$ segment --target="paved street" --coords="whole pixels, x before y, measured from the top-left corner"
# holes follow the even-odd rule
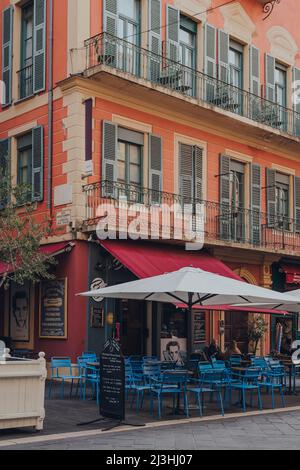
[[[111,450],[209,450],[217,449],[236,450],[250,449],[267,450],[293,450],[300,449],[300,411],[256,416],[212,422],[201,422],[143,429],[105,434],[100,434],[97,428],[96,435],[91,435],[74,438],[41,442],[34,442],[23,445],[2,447],[1,449],[54,450],[60,449],[71,450],[92,450],[96,449]]]

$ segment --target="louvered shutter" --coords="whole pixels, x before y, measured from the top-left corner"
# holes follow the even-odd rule
[[[33,44],[34,42],[33,65],[33,72],[34,92],[36,93],[45,90],[46,82],[45,74],[46,72],[46,0],[34,0],[34,37]]]
[[[295,113],[294,118],[294,131],[295,135],[300,137],[300,69],[298,68],[293,68],[293,72],[294,92],[294,109]],[[297,86],[296,87],[296,82],[298,82]]]
[[[44,130],[42,126],[36,126],[32,131],[32,201],[43,201],[44,163]]]
[[[173,61],[178,62],[179,58],[179,41],[180,19],[180,11],[175,8],[171,6],[167,6],[167,57]]]
[[[161,37],[161,4],[160,0],[149,0],[149,49],[152,54],[150,56],[149,79],[154,82],[156,82],[159,80],[161,73]]]
[[[197,146],[194,147],[195,171],[195,197],[198,201],[202,201],[203,199],[203,149]]]
[[[183,204],[191,204],[193,201],[193,153],[194,153],[192,145],[183,144],[179,143],[179,173],[180,195],[182,199]]]
[[[275,102],[275,58],[268,54],[266,54],[265,57],[265,64],[266,86],[266,99],[272,102]]]
[[[298,234],[300,231],[300,177],[295,177],[294,180],[294,191],[295,195],[294,198],[294,202],[295,216],[294,214],[295,221],[295,225],[294,229]]]
[[[2,18],[2,80],[5,86],[3,92],[3,96],[0,96],[0,104],[7,105],[11,104],[12,98],[12,59],[13,37],[13,8],[14,7],[10,6],[3,11]],[[1,93],[1,86],[0,91]]]
[[[230,240],[230,223],[231,219],[230,208],[230,157],[226,155],[221,155],[220,158],[220,238],[224,240]]]
[[[9,177],[10,171],[10,139],[6,139],[4,140],[0,140],[0,178],[3,177]],[[2,195],[0,191],[0,210],[3,210],[5,206],[7,203],[7,187],[5,184],[4,186]]]
[[[150,134],[149,139],[149,148],[150,152],[149,161],[150,174],[149,176],[150,180],[151,198],[151,204],[161,204],[161,195],[163,183],[162,181],[163,177],[162,158],[162,141],[161,137]]]
[[[229,34],[219,29],[218,34],[218,79],[222,81],[222,82],[229,83]]]
[[[251,240],[254,245],[259,245],[261,240],[261,188],[262,184],[261,177],[261,166],[257,164],[251,164],[251,193],[250,197],[251,203],[251,217],[250,222]]]
[[[205,99],[212,102],[215,98],[216,88],[215,80],[214,80],[217,76],[216,55],[217,57],[217,32],[216,28],[206,23],[204,31],[205,38],[204,64],[204,70],[207,77],[205,77]]]
[[[114,38],[118,37],[118,4],[119,0],[104,0],[104,12],[103,27],[104,31],[113,37],[108,36],[105,40],[105,56],[109,57],[109,64],[116,68],[117,62],[117,52],[118,54],[117,45]],[[125,1],[121,0],[119,1]]]
[[[102,171],[104,185],[103,192],[104,197],[115,197],[114,184],[117,180],[117,161],[118,131],[118,127],[115,123],[105,121],[103,124],[103,148]]]
[[[259,98],[255,98],[260,96],[260,50],[253,46],[250,46],[250,91],[254,96],[250,96],[250,105],[251,117],[255,120],[259,120],[261,111],[260,106],[261,102]]]
[[[270,227],[274,227],[275,225],[276,211],[276,171],[272,169],[267,169],[266,172],[267,179],[266,183],[267,187],[267,216],[268,226]]]

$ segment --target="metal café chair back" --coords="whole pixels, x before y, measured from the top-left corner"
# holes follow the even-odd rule
[[[49,387],[49,399],[51,398],[51,394],[53,381],[57,381],[61,382],[61,398],[64,398],[64,387],[66,381],[71,381],[71,395],[72,393],[73,384],[74,380],[80,380],[80,376],[77,374],[73,374],[74,367],[70,357],[51,357],[51,377]],[[76,365],[76,369],[78,370]]]
[[[241,366],[242,362],[242,357],[239,355],[232,355],[229,360],[229,363],[231,367],[234,366]]]
[[[97,354],[94,352],[83,352],[81,357],[88,358],[90,362],[96,362],[98,359]]]
[[[251,359],[252,366],[253,366],[262,370],[264,370],[268,369],[268,364],[265,358],[259,357],[255,357]]]

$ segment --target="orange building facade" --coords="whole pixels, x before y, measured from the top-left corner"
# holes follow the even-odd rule
[[[53,235],[44,243],[57,258],[54,281],[24,288],[12,286],[9,292],[0,292],[0,333],[15,350],[44,350],[48,356],[68,355],[74,358],[86,350],[100,351],[106,338],[117,329],[126,355],[166,354],[166,343],[177,341],[185,352],[189,336],[195,355],[215,337],[224,349],[235,338],[244,353],[252,352],[248,339],[250,321],[259,311],[194,311],[193,332],[188,332],[184,312],[172,306],[81,299],[74,295],[95,286],[122,282],[169,270],[167,255],[181,258],[188,240],[186,235],[174,237],[174,213],[170,220],[170,237],[164,237],[165,222],[161,213],[156,222],[158,228],[154,241],[148,233],[150,219],[139,227],[141,241],[127,241],[119,226],[115,232],[118,241],[99,243],[96,229],[104,214],[98,207],[104,203],[115,207],[118,221],[125,202],[140,215],[140,221],[154,208],[188,205],[191,209],[191,220],[195,220],[196,208],[201,206],[202,224],[198,229],[203,240],[203,249],[194,252],[196,266],[202,266],[209,258],[211,270],[234,277],[238,276],[247,282],[282,291],[297,288],[300,282],[300,108],[297,99],[297,82],[300,78],[300,34],[297,22],[299,8],[297,0],[282,0],[278,3],[255,0],[228,1],[220,0],[48,0],[18,1],[0,0],[2,19],[0,27],[0,59],[4,94],[0,115],[0,153],[8,156],[13,181],[31,184],[37,217],[51,219]],[[276,347],[276,330],[282,325],[284,336],[282,348],[286,350],[298,335],[298,322],[295,316],[271,316],[265,312],[268,331],[260,345],[260,352],[266,354]],[[28,326],[21,328],[16,319],[17,300],[27,291]],[[145,272],[134,267],[134,251],[125,258],[122,252],[133,245],[145,250]],[[48,307],[55,296],[54,310]]]

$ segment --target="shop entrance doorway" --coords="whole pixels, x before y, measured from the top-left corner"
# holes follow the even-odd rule
[[[249,352],[248,329],[249,316],[246,312],[232,311],[228,311],[225,315],[225,347],[227,348],[234,339],[237,343],[238,347],[243,354],[247,354]]]
[[[119,301],[119,318],[121,325],[121,339],[122,351],[125,356],[141,356],[145,355],[146,331],[146,308],[145,303],[133,300],[124,300]]]

